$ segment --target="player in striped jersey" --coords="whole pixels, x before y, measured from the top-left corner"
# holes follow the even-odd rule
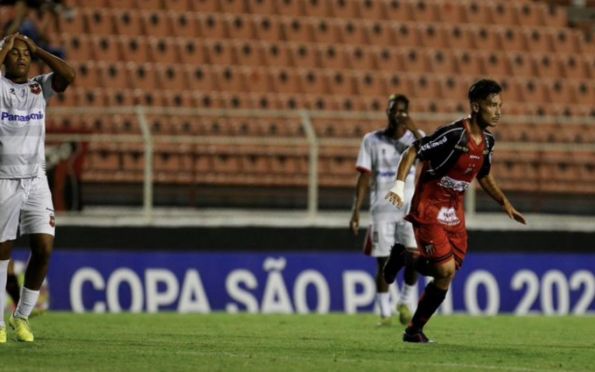
[[[63,92],[75,79],[75,70],[64,61],[39,47],[27,37],[19,34],[13,34],[3,39],[0,48],[0,63],[6,69],[0,78],[0,288],[6,287],[8,265],[14,240],[17,236],[17,231],[22,235],[29,235],[31,254],[25,273],[25,280],[19,302],[8,322],[15,331],[17,340],[31,342],[35,339],[27,321],[38,299],[40,288],[48,270],[50,256],[52,251],[55,229],[55,219],[51,195],[45,172],[45,121],[47,100],[57,92]],[[29,71],[33,55],[51,67],[52,72],[29,79]],[[3,315],[0,319],[0,343],[6,342],[6,331]],[[4,309],[6,301],[6,291],[0,290],[0,309]]]
[[[392,309],[389,297],[389,286],[382,277],[382,269],[393,245],[399,244],[415,252],[416,247],[412,225],[403,219],[406,211],[396,209],[383,198],[392,185],[395,175],[395,171],[402,153],[413,141],[422,137],[423,133],[417,129],[414,123],[408,115],[409,100],[404,95],[393,95],[389,98],[387,112],[388,124],[385,129],[367,133],[364,137],[358,157],[356,167],[359,172],[350,226],[355,235],[359,229],[359,211],[366,195],[370,190],[370,209],[372,223],[368,230],[364,244],[364,253],[377,259],[376,288],[376,301],[380,310],[381,324],[390,324]],[[412,316],[409,306],[412,293],[416,288],[417,275],[414,270],[405,269],[405,283],[401,291],[397,306],[401,323],[406,324]],[[406,200],[410,200],[414,190],[415,168],[413,167],[407,175]]]

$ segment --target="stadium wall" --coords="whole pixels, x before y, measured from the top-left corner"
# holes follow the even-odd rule
[[[247,227],[205,228],[78,227],[67,226],[60,229],[56,241],[56,250],[48,277],[51,309],[78,312],[156,312],[160,311],[201,312],[219,311],[277,313],[339,312],[354,313],[374,311],[374,279],[375,261],[360,254],[363,232],[354,240],[346,229],[316,228],[253,228]],[[471,230],[470,235],[471,251],[450,292],[447,300],[441,309],[441,313],[495,314],[499,313],[560,315],[595,313],[595,234],[583,232],[536,231],[497,231]],[[15,257],[21,268],[27,257],[27,250],[19,249]],[[419,280],[418,293],[422,291],[425,280]],[[392,286],[391,293],[396,297],[399,286]],[[18,241],[20,247],[25,246],[26,241]]]

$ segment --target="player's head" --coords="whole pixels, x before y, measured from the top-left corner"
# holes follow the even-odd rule
[[[470,88],[468,94],[468,98],[470,103],[472,116],[481,127],[484,128],[488,126],[495,126],[498,122],[501,116],[502,99],[500,94],[502,90],[501,86],[495,81],[487,79],[481,79],[473,84]]]
[[[15,38],[13,47],[7,54],[4,61],[5,71],[5,76],[11,80],[18,82],[22,82],[26,81],[29,73],[31,62],[31,56],[30,51],[26,42],[18,38]]]
[[[408,114],[409,104],[409,99],[405,95],[399,94],[394,94],[389,97],[388,102],[387,111],[387,115],[389,122],[389,126],[394,127],[398,124],[398,117],[404,114]]]

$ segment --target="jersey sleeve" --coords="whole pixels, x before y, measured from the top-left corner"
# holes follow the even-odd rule
[[[46,100],[46,101],[57,93],[56,92],[53,88],[52,85],[53,77],[53,73],[47,73],[49,74],[40,75],[33,78],[33,80],[40,84],[42,88],[43,95]]]
[[[432,135],[425,136],[415,141],[413,144],[416,150],[417,158],[422,161],[429,160],[444,153],[445,149],[449,146],[452,146],[451,139],[453,135],[461,131],[451,126],[448,126],[437,129]]]
[[[360,148],[356,164],[356,168],[359,172],[372,173],[372,156],[370,140],[370,136],[366,135],[363,140]]]

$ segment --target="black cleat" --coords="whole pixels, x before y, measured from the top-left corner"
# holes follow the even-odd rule
[[[404,332],[403,337],[403,342],[416,343],[433,343],[433,341],[428,338],[421,330],[410,330],[408,329]]]
[[[405,247],[400,244],[395,244],[392,248],[389,257],[386,262],[383,268],[383,277],[386,283],[390,284],[394,282],[398,273],[405,263]]]

